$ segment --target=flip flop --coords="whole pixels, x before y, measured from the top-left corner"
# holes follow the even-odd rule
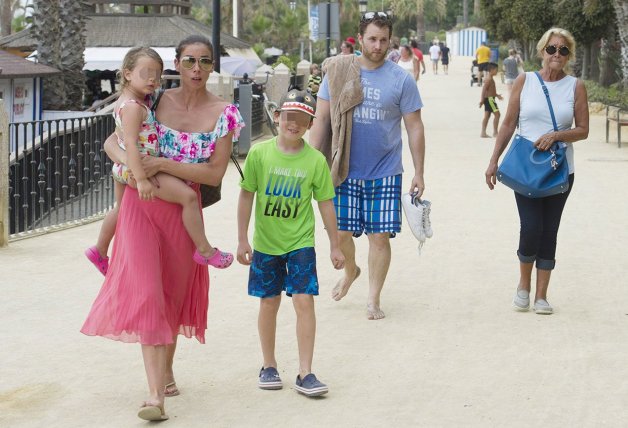
[[[172,397],[180,395],[180,391],[178,389],[176,385],[176,381],[173,381],[173,382],[166,384],[164,388],[164,393],[165,397]]]
[[[140,408],[138,412],[138,417],[144,420],[151,421],[157,421],[166,420],[170,418],[164,413],[164,410],[159,406],[147,405]]]

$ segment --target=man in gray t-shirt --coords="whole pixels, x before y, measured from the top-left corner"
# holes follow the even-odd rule
[[[519,74],[518,66],[518,62],[515,49],[509,49],[509,57],[503,61],[503,68],[505,81],[509,94],[512,89],[512,85]]]

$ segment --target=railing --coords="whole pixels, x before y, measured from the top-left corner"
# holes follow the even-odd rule
[[[113,132],[115,125],[111,115],[94,115],[96,116],[14,123],[8,124],[9,148],[8,188],[9,204],[9,241],[70,225],[80,224],[106,212],[114,204],[113,187],[110,174],[111,162],[103,150],[104,141]]]

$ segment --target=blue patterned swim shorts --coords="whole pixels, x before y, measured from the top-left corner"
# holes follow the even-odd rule
[[[401,190],[402,174],[395,176],[391,176],[373,180],[347,179],[336,188],[336,195],[334,202],[338,225],[338,229],[344,231],[351,231],[356,238],[364,232],[368,234],[377,233],[389,233],[392,238],[401,230]]]
[[[254,250],[249,274],[248,291],[249,295],[262,298],[268,298],[278,296],[284,290],[288,296],[295,294],[319,295],[319,288],[316,267],[316,256],[314,248],[307,247],[281,255],[270,255]]]

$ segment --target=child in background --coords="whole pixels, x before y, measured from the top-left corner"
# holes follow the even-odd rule
[[[184,226],[197,248],[193,258],[199,264],[210,264],[219,268],[226,268],[233,262],[233,255],[222,252],[210,245],[206,238],[196,192],[182,180],[164,173],[157,174],[153,183],[147,177],[141,164],[141,155],[159,156],[159,146],[154,113],[147,104],[155,90],[159,87],[160,77],[163,70],[163,61],[155,50],[145,47],[137,47],[130,50],[125,56],[120,73],[121,93],[114,108],[114,118],[120,146],[125,149],[127,156],[127,164],[135,181],[140,199],[148,201],[155,197],[181,205]],[[127,166],[115,163],[112,169],[116,206],[106,215],[96,244],[85,251],[86,256],[105,276],[108,268],[107,250],[115,232],[119,207],[129,178]],[[159,187],[155,186],[156,181]]]
[[[318,64],[312,63],[310,66],[310,74],[308,80],[308,89],[315,98],[316,99],[318,91],[322,82],[322,76],[320,68]]]
[[[258,325],[264,363],[259,374],[258,385],[261,389],[281,389],[283,385],[277,369],[275,354],[276,319],[283,291],[292,298],[297,317],[297,338],[300,364],[295,389],[306,396],[318,396],[328,392],[328,387],[317,379],[311,370],[316,326],[313,295],[319,295],[314,244],[314,217],[311,199],[317,200],[322,219],[330,241],[331,260],[336,270],[344,267],[344,257],[339,247],[333,200],[335,194],[330,172],[325,157],[303,140],[303,135],[311,127],[317,103],[308,92],[292,89],[284,96],[274,117],[279,124],[279,135],[273,139],[254,145],[247,155],[238,206],[238,261],[245,265],[251,265],[248,284],[249,295],[261,298]],[[254,251],[250,246],[247,235],[254,199],[255,205]]]
[[[493,127],[493,137],[496,137],[498,132],[498,127],[500,116],[500,112],[495,100],[495,98],[502,100],[502,96],[496,92],[496,87],[494,77],[497,73],[498,69],[498,65],[494,63],[488,63],[487,70],[488,75],[485,79],[483,86],[479,107],[484,106],[485,110],[482,125],[481,138],[491,138],[486,132],[487,125],[491,114],[494,114]]]

